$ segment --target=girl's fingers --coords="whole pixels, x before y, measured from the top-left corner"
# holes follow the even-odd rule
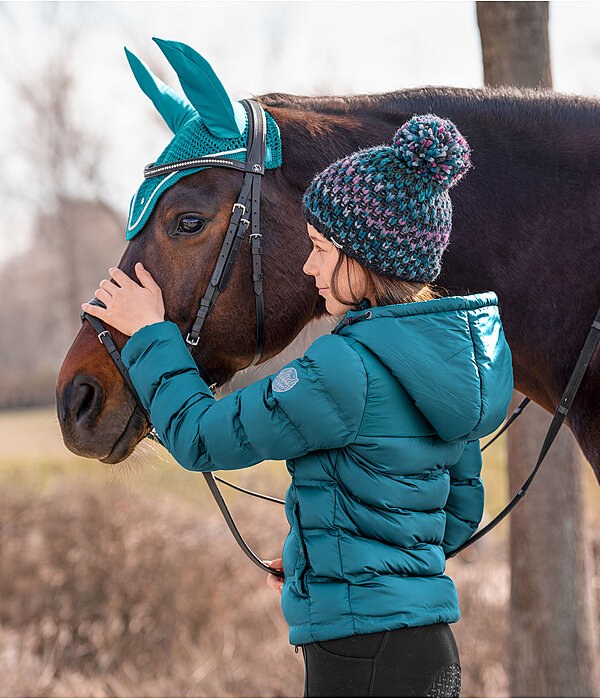
[[[278,576],[273,574],[269,573],[266,581],[268,585],[278,591],[281,595],[283,590],[284,580]],[[272,568],[283,572],[283,563],[282,558],[278,558],[274,560],[263,560],[263,563]]]
[[[114,281],[118,283],[118,285],[122,287],[132,282],[131,278],[123,271],[116,267],[110,267],[109,271]]]
[[[268,574],[267,579],[267,584],[274,589],[281,593],[283,586],[283,580],[276,576],[272,574]]]
[[[99,288],[106,290],[108,294],[111,294],[113,289],[114,290],[118,288],[109,280],[105,279],[103,279],[99,284]]]
[[[154,279],[149,271],[145,268],[141,262],[137,262],[135,266],[135,270],[138,278],[146,288],[152,289],[156,290],[156,289],[160,290],[159,286]]]
[[[95,290],[94,296],[99,300],[108,305],[112,299],[112,295],[108,291],[103,288],[98,288],[100,289]]]
[[[97,317],[101,319],[105,319],[107,310],[101,307],[96,305],[92,305],[88,303],[82,303],[81,307],[85,312],[89,314]]]
[[[279,559],[271,560],[272,561],[263,560],[263,563],[272,568],[279,569],[277,570],[282,570],[283,567],[282,558],[277,558]]]

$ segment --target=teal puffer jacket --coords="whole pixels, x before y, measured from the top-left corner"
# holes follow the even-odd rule
[[[404,627],[457,621],[461,615],[454,581],[445,574],[445,554],[461,545],[478,527],[485,506],[479,440],[497,429],[506,417],[513,390],[512,356],[502,328],[496,293],[488,292],[404,304],[373,307],[369,319],[363,310],[350,310],[332,333],[316,339],[304,354],[279,371],[216,401],[198,372],[177,325],[167,321],[143,327],[130,338],[123,350],[123,361],[161,439],[178,462],[188,470],[209,471],[249,467],[265,460],[285,460],[291,477],[285,508],[290,529],[283,548],[284,584],[281,601],[293,645]]]

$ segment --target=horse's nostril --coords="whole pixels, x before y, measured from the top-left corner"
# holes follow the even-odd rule
[[[82,375],[77,375],[72,383],[70,402],[70,412],[74,419],[75,424],[79,426],[83,423],[92,421],[99,415],[102,402],[102,390],[98,382],[88,376]]]

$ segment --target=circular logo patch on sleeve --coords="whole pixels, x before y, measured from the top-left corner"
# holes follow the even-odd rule
[[[272,382],[272,390],[278,392],[285,392],[292,388],[298,381],[296,369],[292,367],[288,367],[281,370]]]

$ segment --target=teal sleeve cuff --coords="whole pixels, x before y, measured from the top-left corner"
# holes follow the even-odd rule
[[[181,337],[178,327],[173,322],[167,321],[163,321],[144,326],[134,333],[125,344],[121,352],[121,356],[124,363],[128,369],[139,357],[153,341],[158,338],[167,338],[172,335],[174,330]]]

